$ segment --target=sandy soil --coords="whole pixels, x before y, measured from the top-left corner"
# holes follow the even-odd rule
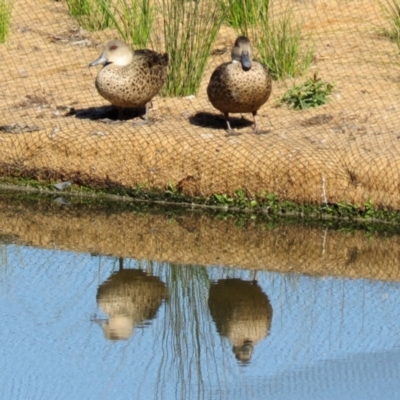
[[[400,105],[398,49],[379,33],[384,23],[378,2],[372,0],[300,1],[290,0],[296,16],[304,21],[304,32],[316,45],[315,59],[307,77],[317,71],[324,80],[335,83],[336,91],[330,103],[310,111],[295,111],[276,106],[277,99],[295,82],[304,81],[305,77],[274,84],[272,97],[260,111],[259,121],[266,134],[254,135],[251,129],[251,115],[237,116],[232,122],[240,135],[226,138],[224,121],[207,100],[206,85],[215,66],[229,59],[229,50],[235,35],[230,29],[222,28],[215,45],[215,50],[228,49],[221,55],[212,55],[198,95],[186,98],[155,98],[151,112],[152,122],[149,126],[132,126],[132,119],[116,124],[105,124],[100,120],[109,114],[110,108],[93,87],[97,70],[86,67],[99,53],[103,42],[116,36],[112,30],[93,34],[79,29],[75,21],[69,17],[65,3],[51,0],[17,0],[14,11],[10,41],[0,47],[1,76],[0,130],[0,174],[5,175],[19,174],[49,180],[67,179],[86,184],[134,186],[140,184],[146,187],[165,188],[171,181],[186,194],[207,196],[216,193],[232,193],[240,187],[253,194],[265,191],[276,193],[280,198],[317,203],[347,201],[361,205],[370,200],[376,204],[400,208],[400,130],[398,116]],[[4,125],[11,125],[12,133],[4,131]],[[68,116],[71,107],[77,112]]]

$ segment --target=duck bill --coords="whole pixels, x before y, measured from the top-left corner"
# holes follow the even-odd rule
[[[251,69],[252,65],[248,52],[243,52],[241,55],[241,62],[243,70],[247,71]]]
[[[97,59],[93,61],[93,62],[89,64],[89,67],[100,65],[103,65],[107,63],[108,61],[108,59],[103,55],[102,55]]]
[[[93,317],[95,318],[91,318],[91,321],[97,324],[102,327],[104,327],[106,324],[107,326],[108,320],[104,318],[99,318]]]

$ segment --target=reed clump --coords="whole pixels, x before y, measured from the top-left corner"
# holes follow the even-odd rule
[[[269,68],[272,77],[276,80],[283,80],[290,77],[302,76],[309,68],[313,59],[314,53],[314,47],[313,43],[305,45],[302,30],[302,26],[301,22],[297,21],[291,10],[287,9],[282,12],[279,16],[275,16],[272,11],[272,4],[271,0],[219,0],[220,6],[225,15],[224,22],[233,27],[238,34],[248,36],[251,40],[261,62]]]
[[[383,28],[384,34],[397,44],[400,49],[400,0],[382,0],[379,2],[385,18],[388,25]]]
[[[111,15],[113,14],[111,0],[66,0],[67,5],[70,15],[75,18],[82,28],[91,31],[101,30],[112,27],[113,23]]]
[[[9,34],[10,30],[10,25],[13,7],[14,5],[14,0],[0,0],[0,43],[4,43],[6,40]]]
[[[219,6],[218,2],[211,0],[188,1],[182,0],[155,0],[161,15],[161,28],[164,40],[163,49],[158,49],[168,53],[170,57],[168,79],[161,94],[171,96],[185,96],[197,94],[210,53],[223,19],[223,12]]]
[[[124,40],[129,43],[135,48],[146,48],[149,42],[153,28],[153,24],[156,13],[155,7],[151,4],[149,0],[117,0],[112,8],[107,2],[109,0],[97,0],[104,2],[104,7],[112,23]]]

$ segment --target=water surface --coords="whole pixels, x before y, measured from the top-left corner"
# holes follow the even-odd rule
[[[344,252],[348,257],[331,257],[329,241],[322,237],[327,228],[321,229],[321,262],[328,270],[334,264],[348,266],[348,277],[344,267],[336,274],[315,273],[317,263],[314,250],[307,260],[308,229],[304,228],[302,256],[298,258],[298,241],[287,242],[287,263],[280,254],[284,273],[278,271],[277,254],[265,256],[254,263],[258,268],[225,265],[217,262],[206,264],[184,264],[161,259],[159,252],[169,244],[159,239],[146,259],[121,256],[122,251],[116,246],[114,255],[68,248],[72,228],[64,232],[66,240],[62,241],[54,228],[40,231],[13,229],[3,224],[0,248],[0,337],[1,399],[204,399],[397,399],[400,391],[400,293],[398,280],[387,276],[387,264],[396,276],[393,254],[368,264],[365,256],[372,248],[385,248],[378,237],[359,242],[358,250]],[[22,210],[7,214],[7,218],[27,224],[27,218],[21,219]],[[229,239],[226,247],[221,249],[221,261],[233,256],[228,251]],[[78,224],[82,220],[74,216],[83,236],[88,224]],[[384,243],[397,243],[398,237],[384,237]],[[185,225],[186,232],[196,232],[196,227]],[[260,243],[267,243],[267,237],[260,236]],[[290,237],[290,227],[278,228],[285,230]],[[187,257],[176,252],[171,257]],[[277,235],[275,229],[265,235]],[[300,267],[301,272],[287,272]],[[153,221],[159,232],[162,226]],[[255,248],[248,254],[254,258]],[[367,270],[360,267],[365,264],[370,266]],[[194,258],[194,250],[187,248]],[[209,257],[216,249],[210,248]],[[307,274],[307,262],[311,271]]]

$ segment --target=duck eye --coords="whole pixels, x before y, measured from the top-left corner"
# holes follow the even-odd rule
[[[116,45],[112,45],[110,48],[110,50],[116,50],[117,48],[117,46]]]

